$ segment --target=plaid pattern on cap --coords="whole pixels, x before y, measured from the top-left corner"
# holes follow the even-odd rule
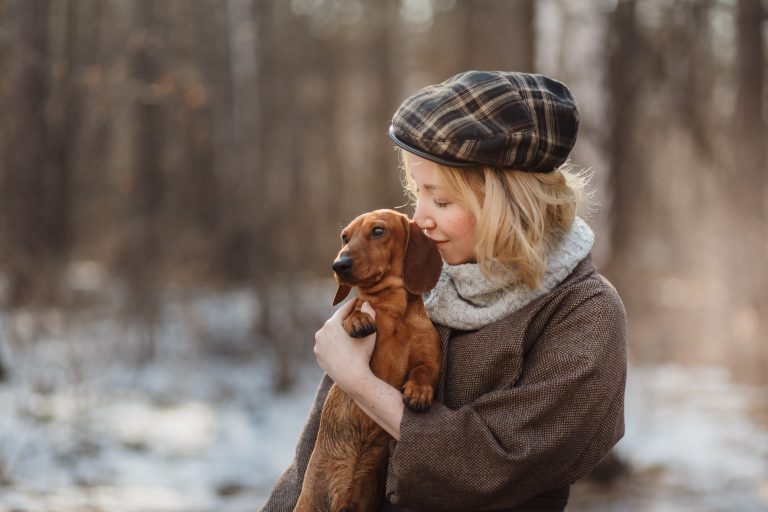
[[[469,71],[457,75],[439,84],[428,86],[406,99],[394,115],[388,134],[397,145],[411,152],[435,162],[454,167],[470,167],[482,165],[537,172],[551,172],[564,163],[575,143],[579,124],[578,110],[574,99],[568,88],[562,83],[542,75],[495,71]]]

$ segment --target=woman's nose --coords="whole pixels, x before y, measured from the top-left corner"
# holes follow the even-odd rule
[[[427,210],[424,206],[422,201],[417,201],[415,207],[413,219],[419,228],[425,230],[431,229],[435,227],[435,222]]]

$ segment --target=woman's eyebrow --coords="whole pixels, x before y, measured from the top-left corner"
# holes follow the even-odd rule
[[[424,185],[420,187],[417,184],[417,188],[421,189],[430,190],[435,190],[441,188],[437,185],[433,184],[424,184]],[[409,173],[410,180],[411,180],[415,185],[416,181],[414,178],[413,174]]]
[[[420,187],[419,188],[417,184],[417,188],[429,190],[434,190],[439,188],[439,186],[432,184],[425,184]],[[410,177],[413,182],[415,183],[415,179],[414,181],[412,174]]]

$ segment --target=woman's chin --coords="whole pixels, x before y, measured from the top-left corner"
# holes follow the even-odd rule
[[[471,257],[462,256],[454,254],[444,252],[439,249],[440,254],[443,261],[444,262],[450,265],[457,265],[476,262],[475,258]]]

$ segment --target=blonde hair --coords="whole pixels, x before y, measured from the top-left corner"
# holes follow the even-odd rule
[[[547,173],[526,172],[483,166],[461,169],[437,164],[445,191],[454,201],[472,213],[476,221],[476,235],[475,256],[481,271],[490,278],[496,278],[520,280],[531,289],[539,289],[545,271],[547,254],[571,227],[584,196],[584,189],[590,177],[588,170],[578,170],[567,161],[555,171]],[[416,185],[406,168],[407,161],[401,151],[401,167],[404,187],[413,202],[416,198]]]

